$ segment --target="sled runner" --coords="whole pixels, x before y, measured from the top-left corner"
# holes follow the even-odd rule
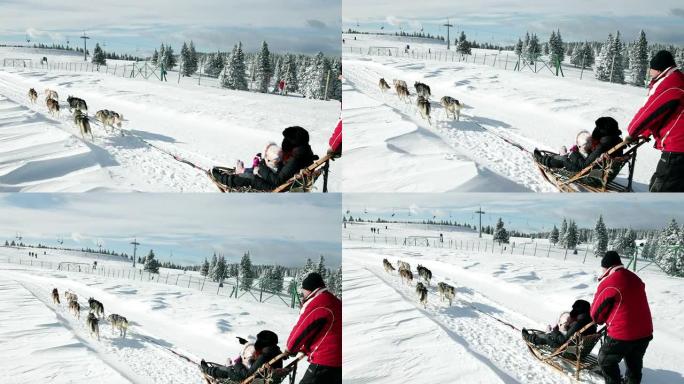
[[[537,359],[564,373],[574,373],[574,378],[579,381],[581,371],[594,371],[598,366],[598,360],[596,356],[591,354],[591,352],[599,341],[601,341],[605,333],[605,327],[601,328],[595,333],[588,335],[581,334],[596,323],[591,322],[571,336],[564,344],[557,348],[554,348],[547,345],[536,345],[530,342],[525,341],[529,349]],[[545,332],[539,330],[529,329],[528,332],[538,334],[544,334]]]
[[[578,172],[574,173],[561,168],[550,168],[535,160],[535,163],[540,170],[545,179],[555,186],[560,192],[632,192],[632,185],[637,149],[649,139],[640,137],[630,144],[624,141],[612,148],[602,156],[597,159],[590,165]],[[622,185],[614,180],[626,164],[628,168],[628,174],[627,185]],[[622,156],[612,157],[608,156],[624,148],[628,148]],[[555,153],[548,151],[540,151],[545,155],[556,155]]]
[[[302,354],[298,355],[295,359],[280,370],[273,369],[271,366],[277,362],[284,359],[290,355],[287,353],[282,353],[275,357],[258,369],[257,372],[241,381],[239,381],[228,379],[217,379],[203,373],[201,374],[207,384],[278,384],[284,382],[285,378],[291,375],[290,382],[293,383],[296,375],[297,363],[307,355]],[[210,366],[215,366],[220,364],[209,362],[205,362]]]
[[[318,177],[323,174],[327,182],[328,165],[332,155],[327,155],[322,158],[317,160],[309,166],[301,170],[294,176],[270,192],[276,193],[285,192],[311,192]],[[207,173],[211,179],[222,192],[268,192],[257,190],[251,187],[241,187],[239,188],[229,187],[219,182],[212,177],[211,173]],[[235,168],[215,167],[225,174],[234,174]],[[324,186],[324,192],[327,192],[327,188]]]

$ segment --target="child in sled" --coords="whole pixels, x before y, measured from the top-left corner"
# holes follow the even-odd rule
[[[553,327],[549,326],[550,330],[546,333],[538,333],[530,332],[523,327],[522,334],[523,339],[535,345],[547,345],[556,348],[562,345],[574,334],[592,321],[590,314],[590,310],[591,304],[584,300],[578,300],[573,303],[571,312],[562,313],[557,324]],[[583,332],[585,335],[596,333],[596,324]]]
[[[537,162],[549,168],[563,168],[571,172],[578,172],[590,165],[596,160],[622,141],[621,137],[622,133],[618,127],[617,121],[610,117],[601,117],[595,121],[595,127],[591,134],[587,131],[582,131],[577,134],[576,143],[568,152],[564,146],[561,150],[560,154],[547,154],[543,153],[537,149],[534,150],[534,157]],[[622,149],[612,154],[613,157],[622,155]]]
[[[280,164],[282,155],[282,149],[274,142],[269,142],[262,153],[257,153],[253,159],[251,168],[245,168],[244,161],[238,160],[236,165],[235,172],[236,175],[242,175],[245,177],[250,177],[254,175],[254,169],[258,167],[263,159],[265,165],[276,172]]]
[[[282,353],[278,345],[278,337],[274,332],[267,330],[263,330],[257,334],[256,342],[253,345],[253,353],[247,344],[240,356],[225,366],[215,364],[209,365],[203,359],[199,365],[203,373],[217,379],[226,379],[229,381],[239,382],[252,375],[265,364]],[[277,369],[282,367],[282,361],[278,361],[271,366]]]

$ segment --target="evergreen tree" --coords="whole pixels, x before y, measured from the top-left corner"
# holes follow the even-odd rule
[[[170,45],[165,47],[164,52],[163,59],[163,63],[166,69],[169,70],[176,66],[176,59],[174,55],[172,47]]]
[[[325,266],[325,260],[323,255],[320,255],[319,264],[318,262],[317,271],[320,274],[324,281],[325,281],[327,274],[327,270]]]
[[[559,232],[558,228],[554,225],[554,226],[550,233],[549,238],[550,242],[555,245],[556,244],[558,243],[559,239]]]
[[[300,90],[304,95],[305,97],[317,99],[323,99],[325,95],[325,89],[327,78],[331,70],[329,61],[321,51],[311,61],[308,67],[305,68],[303,89],[300,83]]]
[[[537,61],[541,55],[541,49],[537,35],[533,34],[530,38],[529,43],[527,47],[526,56],[527,60],[531,63],[533,63]]]
[[[200,273],[203,276],[207,276],[209,273],[209,268],[210,266],[208,260],[205,258],[201,268]]]
[[[186,42],[184,42],[182,47],[181,50],[180,57],[182,73],[183,76],[187,77],[191,76],[191,65],[189,65],[191,60],[190,58],[190,54],[189,49]]]
[[[461,54],[465,54],[470,55],[471,53],[471,44],[468,42],[465,34],[463,30],[461,33],[458,39],[458,43],[456,45],[456,51]]]
[[[616,247],[616,251],[621,255],[629,258],[633,257],[636,251],[636,231],[630,229],[623,232],[621,236],[619,237],[617,246]]]
[[[218,260],[215,252],[214,251],[209,268],[209,277],[214,281],[218,280],[217,279],[215,272],[216,271],[216,267]]]
[[[210,54],[206,62],[205,68],[204,70],[207,75],[214,77],[218,77],[223,70],[225,65],[225,54],[219,51],[215,54]]]
[[[565,60],[565,51],[563,47],[563,43],[560,31],[558,30],[557,32],[553,32],[549,41],[549,49],[551,56],[551,60],[554,65],[557,61],[561,63]]]
[[[214,281],[219,282],[224,282],[222,281],[226,278],[227,272],[227,264],[224,256],[220,255],[218,258],[216,265],[214,269]]]
[[[595,226],[594,233],[595,244],[594,247],[594,253],[595,257],[603,257],[607,251],[608,241],[608,234],[601,214]]]
[[[230,56],[229,65],[224,70],[224,75],[221,81],[223,87],[238,90],[248,90],[246,74],[245,57],[242,48],[242,44],[240,41],[239,44],[234,46],[233,50]]]
[[[624,83],[624,73],[622,53],[622,43],[620,38],[619,30],[614,38],[612,34],[611,34],[601,50],[595,70],[595,75],[598,80],[619,83]]]
[[[106,65],[106,59],[105,54],[97,42],[93,52],[92,58],[92,62],[93,64],[102,65]]]
[[[505,228],[504,229],[504,224],[501,218],[499,218],[496,224],[496,228],[494,232],[493,239],[493,240],[498,242],[500,244],[505,243],[505,244],[509,243],[509,235]]]
[[[658,248],[654,260],[667,274],[674,276],[684,276],[684,242],[682,238],[682,231],[674,219],[672,219],[671,223],[663,230],[659,233],[657,242]]]
[[[577,226],[574,220],[571,220],[568,224],[567,231],[565,236],[565,240],[564,242],[566,247],[570,249],[576,249],[578,242],[578,231]]]
[[[151,59],[151,61],[153,65],[157,65],[158,60],[159,56],[159,52],[155,49]]]
[[[679,66],[679,69],[683,71],[684,71],[684,47],[680,47],[677,51],[677,53],[675,58],[676,62]]]
[[[591,67],[594,63],[595,59],[594,60],[593,50],[590,44],[586,42],[580,46],[574,49],[571,59],[571,63],[577,67],[587,68]]]
[[[275,292],[282,292],[284,286],[284,282],[285,270],[282,266],[276,266],[272,269],[271,280],[271,289]]]
[[[566,219],[564,218],[562,222],[561,227],[559,233],[559,245],[563,247],[567,247],[566,242],[566,235],[568,228],[568,224]]]
[[[291,54],[287,54],[284,61],[283,66],[284,70],[283,79],[285,82],[285,89],[286,93],[291,92],[296,92],[299,90],[298,85],[298,81],[297,74],[298,70],[297,66],[296,57]]]
[[[269,89],[270,82],[273,75],[273,69],[271,65],[271,56],[268,47],[267,43],[264,41],[262,44],[262,49],[258,56],[258,60],[256,68],[256,79],[258,90],[263,93],[268,93]]]
[[[640,34],[640,38],[632,48],[633,53],[630,67],[632,71],[632,84],[639,86],[643,86],[646,79],[649,64],[648,59],[648,44],[646,38],[645,32],[642,30]]]
[[[198,68],[198,60],[199,60],[197,52],[193,41],[191,40],[189,45],[188,48],[188,62],[183,65],[190,68],[186,70],[190,73],[189,74],[191,75],[197,72]]]
[[[153,273],[159,273],[159,264],[155,257],[153,250],[150,250],[144,262],[144,271],[147,271]]]
[[[523,52],[523,41],[519,38],[518,42],[515,46],[515,50],[514,51],[517,56],[521,56]]]
[[[243,256],[240,263],[240,276],[241,290],[248,291],[251,287],[253,283],[254,271],[253,273],[252,265],[249,252],[246,252]]]

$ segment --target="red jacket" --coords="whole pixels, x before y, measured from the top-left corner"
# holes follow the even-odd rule
[[[663,151],[674,152],[684,152],[684,74],[675,67],[671,67],[652,80],[649,86],[649,95],[645,103],[636,114],[628,127],[628,134],[633,137],[642,136],[646,137],[653,135],[655,142],[655,147]]]
[[[307,354],[309,363],[333,367],[342,367],[342,305],[340,300],[325,288],[320,288],[311,294],[302,307],[299,319],[288,338],[287,343],[287,348],[291,353],[303,352]]]
[[[329,145],[332,150],[337,153],[341,153],[342,137],[342,120],[340,119],[332,135],[329,140]]]
[[[624,341],[637,340],[651,336],[653,332],[653,327],[651,315],[645,291],[645,285],[636,274],[619,265],[611,268],[599,279],[600,282],[591,307],[591,317],[598,324],[606,323],[608,336],[614,339]]]

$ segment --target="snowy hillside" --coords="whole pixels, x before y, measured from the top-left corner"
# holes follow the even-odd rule
[[[68,261],[90,263],[97,258],[92,255],[63,251],[34,249],[39,258],[28,258],[28,249],[0,247],[0,336],[3,378],[7,383],[202,383],[198,366],[186,360],[182,355],[198,363],[201,358],[220,363],[239,355],[240,347],[235,336],[252,338],[264,328],[278,333],[282,345],[298,316],[298,311],[278,302],[258,303],[248,297],[236,299],[192,288],[39,267],[39,263]],[[125,340],[113,333],[108,320],[100,321],[100,342],[88,335],[85,323],[87,301],[90,296],[104,303],[105,315],[116,313],[129,319],[129,329]],[[82,311],[80,320],[68,312],[64,302],[63,292],[68,289],[78,294]],[[121,269],[129,266],[111,257],[98,258],[98,264]],[[52,288],[58,288],[62,302],[58,305],[51,301]],[[307,363],[302,361],[298,375],[302,375]],[[162,274],[183,272],[162,270]]]
[[[238,159],[250,163],[255,153],[262,152],[268,142],[282,142],[282,129],[292,125],[299,125],[309,130],[313,151],[320,156],[325,154],[328,140],[339,117],[339,102],[233,91],[183,82],[179,85],[170,80],[167,84],[156,81],[124,78],[97,72],[47,71],[5,67],[0,69],[0,191],[75,192],[102,190],[115,191],[158,191],[179,192],[218,191],[208,177],[201,172],[148,145],[153,145],[206,169],[217,165],[233,167]],[[83,139],[72,121],[65,99],[70,95],[86,99],[95,139]],[[114,110],[124,115],[123,136],[111,130],[107,133],[94,118],[95,112],[101,109]],[[45,106],[43,90],[47,88],[57,91],[60,97],[61,114],[59,118],[50,116]],[[34,58],[49,54],[31,49],[0,48],[0,58]],[[331,165],[330,191],[339,191],[341,171],[337,161]],[[35,88],[39,94],[37,104],[31,104],[27,96],[28,88]],[[49,58],[55,61],[78,61],[79,57],[69,55]]]
[[[485,235],[476,248],[477,235],[471,231],[448,231],[446,227],[397,224],[356,224],[348,224],[343,233],[344,265],[344,381],[349,383],[444,382],[493,383],[569,383],[571,379],[537,360],[529,352],[519,332],[499,320],[518,328],[545,329],[547,324],[555,324],[560,313],[566,311],[576,299],[592,300],[600,271],[599,260],[590,255],[584,264],[581,248],[578,256],[569,253],[565,261],[563,252],[538,253],[533,257],[528,244],[526,253],[519,238],[513,252],[510,244],[501,252],[491,252],[491,237]],[[684,373],[678,352],[684,342],[684,313],[680,310],[684,297],[684,286],[681,279],[669,277],[651,266],[638,273],[645,282],[655,329],[654,337],[645,356],[643,383],[684,383]],[[426,308],[419,304],[413,285],[403,284],[396,272],[386,273],[382,265],[382,258],[386,258],[396,267],[398,259],[408,262],[415,273],[418,263],[432,270],[433,275]],[[456,297],[452,306],[440,301],[436,286],[438,282],[446,282],[456,287]],[[593,373],[582,373],[582,381],[589,383],[603,383],[603,379]],[[416,237],[424,240],[416,246],[402,246],[402,239]],[[380,235],[371,235],[370,226],[380,228]],[[445,243],[432,243],[443,233]],[[540,247],[549,245],[547,240],[539,240]],[[489,251],[484,251],[484,243],[489,243]],[[425,239],[430,239],[430,247],[425,246]]]
[[[538,148],[558,152],[561,146],[571,147],[579,130],[592,130],[597,117],[610,116],[616,119],[625,135],[627,125],[647,96],[644,88],[600,82],[585,71],[582,81],[569,66],[565,78],[554,77],[547,69],[535,74],[528,70],[520,72],[512,71],[514,63],[510,57],[507,67],[502,64],[507,52],[473,50],[477,63],[446,60],[446,46],[426,41],[402,41],[400,37],[344,34],[343,58],[344,74],[344,118],[350,134],[345,144],[345,161],[348,166],[343,178],[345,191],[400,191],[404,192],[495,191],[555,191],[535,167],[530,154],[511,144],[517,143],[529,151]],[[382,94],[377,84],[382,77],[391,85],[394,78],[406,81],[413,95],[413,82],[422,81],[431,87],[432,126],[421,118],[415,106],[399,100],[393,88]],[[634,178],[636,191],[645,191],[660,155],[648,143],[640,148]],[[459,122],[447,119],[438,99],[446,95],[456,98],[465,105]],[[402,51],[407,42],[420,58],[368,55],[383,46],[387,52]],[[429,50],[433,58],[422,58]],[[617,180],[624,180],[626,169]],[[492,65],[498,53],[498,61]]]

